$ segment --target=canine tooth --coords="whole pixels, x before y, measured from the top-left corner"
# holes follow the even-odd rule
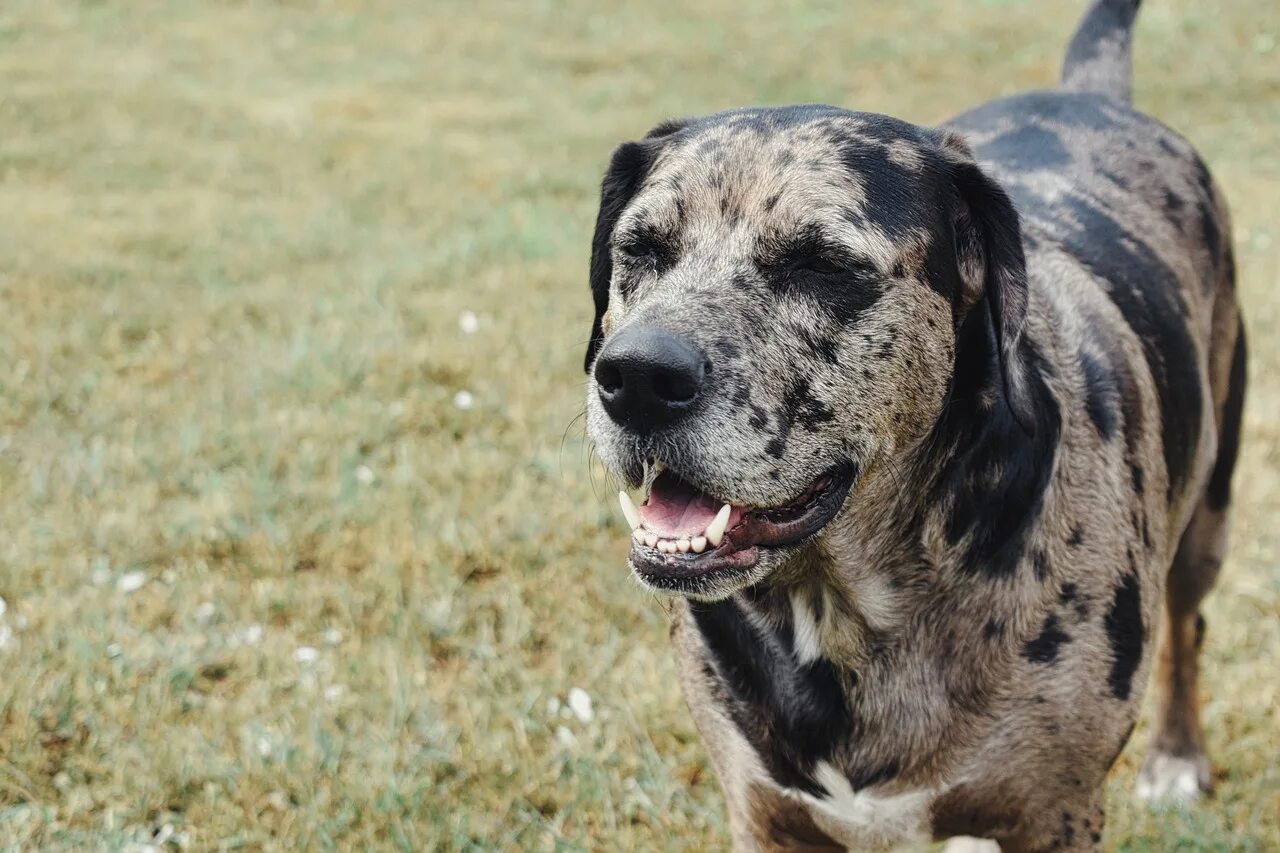
[[[690,544],[692,551],[695,553],[702,553],[706,548],[708,544],[708,539],[704,536],[693,537]]]
[[[713,520],[707,527],[704,534],[709,544],[713,547],[717,547],[722,541],[728,522],[731,511],[731,505],[726,502],[721,508]]]
[[[690,550],[691,544],[689,539],[680,539],[675,542],[676,550],[682,553],[686,553]]]
[[[641,527],[641,518],[637,509],[625,491],[620,491],[618,495],[622,512],[630,528],[634,530]]]
[[[652,548],[656,547],[658,540],[657,534],[647,533],[644,538],[644,542],[646,546]]]

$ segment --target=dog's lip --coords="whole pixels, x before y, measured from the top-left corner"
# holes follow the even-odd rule
[[[849,461],[833,467],[817,479],[798,499],[780,507],[768,508],[744,508],[736,524],[728,529],[719,545],[702,553],[664,553],[632,539],[629,561],[636,574],[647,583],[660,588],[675,588],[690,580],[708,581],[717,575],[735,575],[747,573],[759,563],[762,549],[782,549],[796,546],[818,533],[836,516],[843,505],[857,477],[857,467]]]

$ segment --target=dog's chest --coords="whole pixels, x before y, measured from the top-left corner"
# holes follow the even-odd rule
[[[829,762],[817,763],[813,775],[826,796],[788,789],[787,794],[805,804],[815,824],[833,838],[852,849],[902,844],[927,841],[930,836],[931,805],[939,792],[925,788],[892,793],[878,793],[873,789],[855,790],[847,776]]]

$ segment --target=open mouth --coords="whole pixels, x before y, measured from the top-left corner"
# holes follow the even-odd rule
[[[780,549],[797,545],[818,532],[837,515],[855,479],[856,467],[847,462],[821,475],[794,501],[775,507],[736,506],[703,492],[670,469],[665,469],[653,480],[646,502],[637,508],[624,491],[618,494],[623,512],[632,531],[631,564],[643,580],[657,587],[676,588],[709,576],[750,571],[759,562],[762,549]]]

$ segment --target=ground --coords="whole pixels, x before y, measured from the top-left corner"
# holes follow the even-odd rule
[[[626,576],[624,531],[606,479],[590,466],[581,430],[582,356],[590,315],[585,267],[598,181],[611,147],[665,118],[748,104],[823,101],[934,123],[980,99],[1052,81],[1080,3],[997,2],[807,3],[801,8],[748,0],[607,6],[588,2],[51,2],[7,0],[0,10],[0,655],[0,847],[123,849],[142,842],[198,848],[720,848],[727,838],[721,797],[674,681],[663,611]],[[1200,806],[1153,815],[1130,799],[1144,727],[1110,779],[1107,847],[1124,850],[1280,848],[1280,524],[1280,236],[1280,26],[1272,0],[1151,0],[1138,25],[1136,101],[1198,144],[1230,197],[1252,363],[1231,559],[1207,609],[1206,718],[1219,794]]]

